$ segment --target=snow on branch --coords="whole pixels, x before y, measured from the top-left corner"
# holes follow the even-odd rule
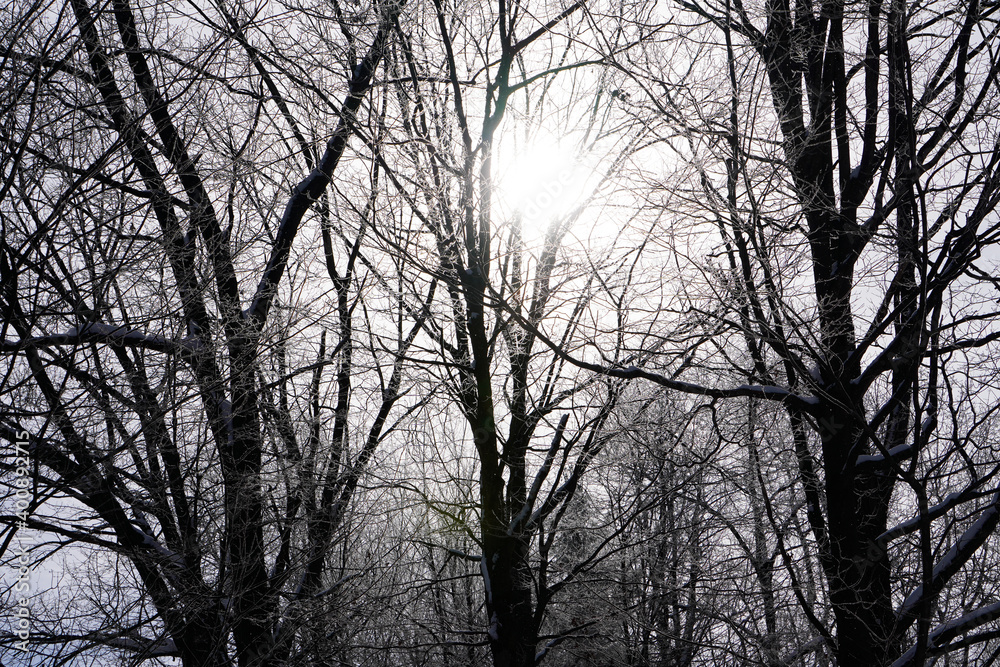
[[[174,641],[166,638],[156,640],[144,638],[137,634],[133,636],[123,636],[97,637],[96,639],[105,646],[116,648],[135,653],[140,653],[147,659],[162,657],[178,657],[180,653]]]
[[[991,504],[986,508],[978,519],[968,528],[934,567],[931,578],[931,591],[925,591],[923,585],[917,587],[904,601],[897,612],[897,617],[904,626],[910,625],[915,619],[919,608],[925,596],[933,597],[937,595],[954,574],[956,574],[994,531],[1000,521],[1000,492],[994,496]]]
[[[933,654],[939,654],[949,651],[947,643],[956,636],[967,632],[1000,618],[1000,602],[996,602],[968,613],[958,618],[941,624],[928,634],[928,653]],[[905,667],[912,664],[917,652],[917,646],[912,647],[893,663],[891,667]],[[982,642],[996,637],[992,632],[982,637]]]
[[[116,326],[98,322],[91,322],[78,327],[72,327],[63,333],[36,336],[19,340],[0,340],[0,352],[15,353],[28,348],[65,345],[76,345],[84,343],[100,343],[128,347],[134,347],[183,356],[195,354],[198,344],[192,339],[175,340],[158,335],[149,334],[121,325]]]

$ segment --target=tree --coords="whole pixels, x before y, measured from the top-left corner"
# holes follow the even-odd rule
[[[698,2],[678,1],[677,36],[663,46],[697,53],[698,60],[637,61],[631,96],[638,112],[658,117],[690,183],[667,192],[670,203],[690,216],[692,235],[714,226],[713,248],[704,261],[690,255],[690,244],[676,242],[672,249],[703,275],[677,316],[698,319],[707,334],[693,352],[690,337],[665,336],[665,353],[696,359],[690,366],[719,370],[718,379],[693,381],[640,369],[576,363],[621,378],[644,377],[671,389],[719,400],[752,395],[785,414],[781,439],[769,434],[774,447],[794,450],[801,509],[794,502],[783,517],[768,513],[786,577],[795,585],[805,574],[782,539],[789,512],[804,514],[825,577],[826,595],[813,602],[798,594],[802,610],[840,665],[906,665],[961,650],[984,662],[997,645],[992,598],[968,598],[965,585],[979,573],[1000,517],[995,472],[996,377],[996,279],[997,206],[1000,201],[995,5],[978,3]],[[672,76],[691,67],[724,73],[705,87]],[[835,621],[825,623],[822,605],[829,605]]]
[[[609,100],[605,82],[593,87],[583,69],[603,63],[604,38],[622,51],[636,44],[619,16],[601,16],[598,9],[580,2],[535,13],[516,3],[471,8],[436,1],[424,16],[411,13],[393,63],[399,106],[381,157],[394,193],[414,222],[384,232],[395,256],[407,256],[414,286],[432,276],[441,282],[442,300],[434,306],[416,362],[438,379],[448,396],[447,414],[465,421],[465,438],[477,469],[472,500],[452,490],[460,484],[438,483],[449,495],[427,500],[452,523],[462,525],[476,552],[462,555],[480,566],[486,625],[482,633],[497,667],[533,665],[578,630],[570,618],[558,628],[550,625],[557,597],[602,556],[606,541],[578,550],[557,567],[557,550],[575,503],[582,497],[583,479],[609,436],[605,429],[624,384],[576,372],[541,342],[541,336],[558,340],[560,349],[571,350],[589,341],[598,298],[624,299],[631,286],[616,272],[635,261],[636,247],[610,248],[608,258],[592,258],[570,241],[592,192],[612,182],[622,167],[614,161],[601,165],[584,195],[565,210],[550,206],[538,218],[499,199],[497,158],[523,135],[530,142],[543,141],[547,129],[560,123],[580,129],[562,140],[580,154],[600,152],[617,122],[631,123],[593,106],[591,96]],[[612,155],[626,155],[644,134],[640,133]],[[569,189],[554,173],[548,186]],[[602,340],[613,347],[616,326]],[[442,544],[442,560],[456,554]],[[586,85],[582,97],[573,88]]]
[[[73,545],[106,553],[122,580],[98,584],[97,592],[117,590],[111,614],[84,608],[79,624],[60,617],[35,619],[32,646],[66,662],[94,647],[131,654],[137,662],[175,655],[186,667],[263,666],[322,659],[328,640],[305,615],[338,588],[326,580],[327,560],[367,462],[391,426],[390,413],[402,395],[402,358],[424,321],[421,308],[397,310],[399,329],[367,336],[352,322],[365,283],[387,277],[364,266],[359,248],[375,204],[376,167],[355,219],[334,218],[338,201],[329,190],[355,129],[378,114],[366,101],[402,4],[378,3],[336,16],[340,39],[308,32],[309,7],[290,9],[291,26],[258,9],[224,3],[205,8],[158,4],[147,8],[119,0],[104,8],[73,0],[64,6],[17,5],[4,22],[4,101],[2,215],[2,434],[13,445],[23,439],[31,462],[32,501],[23,523],[6,514],[4,548],[25,528],[45,535],[31,552],[38,563]],[[363,390],[379,393],[358,447],[348,439],[358,357],[370,364]],[[332,65],[311,77],[301,77],[302,62],[282,57],[273,46],[281,41],[322,43]],[[317,225],[322,244],[319,255],[294,248],[304,229]],[[312,259],[323,262],[333,291],[313,281]],[[303,104],[322,101],[322,119]],[[14,459],[3,460],[4,475],[14,475]]]

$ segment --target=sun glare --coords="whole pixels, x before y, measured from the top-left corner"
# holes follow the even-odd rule
[[[533,235],[540,236],[550,223],[568,214],[583,201],[586,193],[586,173],[578,156],[568,143],[560,143],[554,140],[539,140],[512,155],[501,150],[496,193],[496,199],[501,215],[509,219],[520,214],[526,237]]]

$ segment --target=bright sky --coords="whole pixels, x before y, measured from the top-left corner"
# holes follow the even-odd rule
[[[502,145],[498,152],[496,201],[501,220],[511,220],[518,211],[522,215],[524,238],[529,244],[541,238],[550,222],[568,213],[589,194],[587,183],[589,174],[570,139],[559,141],[554,137],[543,134],[530,144],[513,150]]]

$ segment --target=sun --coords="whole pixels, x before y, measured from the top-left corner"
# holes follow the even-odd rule
[[[527,237],[533,229],[540,236],[549,225],[566,217],[586,199],[587,174],[577,149],[570,141],[560,141],[552,137],[540,137],[518,150],[505,149],[501,146],[495,190],[495,198],[500,216],[509,220],[519,215]]]

